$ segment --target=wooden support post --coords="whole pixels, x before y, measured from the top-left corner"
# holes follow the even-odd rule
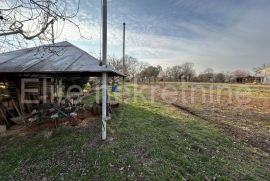
[[[22,117],[24,114],[25,116],[24,107],[24,106],[21,99],[21,95],[20,91],[21,93],[20,89],[21,90],[17,84],[16,86],[16,93],[17,99],[21,112]]]
[[[12,102],[12,104],[15,109],[17,112],[19,116],[22,116],[20,111],[19,110],[19,109],[13,99],[11,100]]]
[[[2,117],[6,123],[7,124],[8,124],[8,120],[7,120],[6,116],[1,107],[0,108],[0,113]]]

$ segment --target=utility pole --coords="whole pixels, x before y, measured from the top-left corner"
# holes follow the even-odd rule
[[[125,54],[125,28],[126,24],[124,22],[123,24],[123,74],[126,75],[126,64],[125,60],[126,62],[125,57],[126,59]],[[124,109],[124,100],[125,86],[125,77],[123,77],[122,93],[122,103]]]
[[[51,25],[52,27],[52,44],[55,44],[55,40],[54,31],[54,22],[53,20]]]
[[[125,28],[126,24],[124,22],[123,24],[123,74],[126,74],[126,69],[125,54]]]
[[[102,0],[102,66],[106,67],[107,65],[107,0]],[[106,126],[107,118],[107,74],[108,73],[104,72],[102,74],[102,140],[106,140],[107,136]]]

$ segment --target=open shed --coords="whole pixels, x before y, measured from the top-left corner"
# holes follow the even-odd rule
[[[65,41],[58,43],[36,47],[23,49],[0,54],[0,91],[1,95],[0,100],[0,122],[4,123],[9,119],[23,119],[26,114],[31,112],[34,108],[32,102],[30,103],[22,101],[22,98],[27,98],[27,100],[39,100],[34,104],[41,104],[46,102],[46,100],[53,102],[57,96],[57,87],[58,81],[65,77],[101,77],[103,73],[107,73],[110,76],[124,76],[122,73],[115,70],[110,66],[103,66],[101,61],[100,61],[84,51],[70,43]],[[25,89],[31,92],[26,93]]]

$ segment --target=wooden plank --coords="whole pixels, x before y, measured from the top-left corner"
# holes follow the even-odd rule
[[[20,117],[21,115],[22,117],[21,111],[20,113],[19,109],[16,104],[14,100],[12,98],[12,104],[15,109]]]
[[[20,116],[9,119],[17,124],[20,124],[25,123],[26,119],[32,118],[30,117],[33,115],[29,114],[28,115]]]
[[[24,106],[21,101],[21,96],[20,98],[21,94],[20,96],[20,90],[19,85],[16,85],[16,92],[17,100],[19,105],[20,111],[21,109],[21,114],[22,116],[26,114],[24,108]]]
[[[7,120],[6,116],[1,107],[0,108],[0,113],[2,117],[6,123],[7,125],[8,122],[8,118]]]

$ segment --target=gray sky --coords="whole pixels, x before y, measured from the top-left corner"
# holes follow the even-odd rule
[[[125,20],[127,24],[127,54],[154,65],[160,64],[164,67],[176,65],[186,62],[190,62],[194,63],[198,72],[210,67],[218,71],[229,71],[237,69],[243,69],[252,71],[254,67],[260,66],[265,63],[270,63],[270,0],[159,0],[109,0],[108,11],[108,51],[110,55],[122,56],[122,24]],[[67,40],[82,48],[97,57],[99,57],[100,49],[100,26],[101,22],[100,11],[100,0],[82,0],[80,10],[77,19],[80,25],[83,35],[90,39],[80,39],[78,31],[73,25],[67,23],[61,37],[57,41]],[[74,4],[75,1],[69,0],[70,4]]]

